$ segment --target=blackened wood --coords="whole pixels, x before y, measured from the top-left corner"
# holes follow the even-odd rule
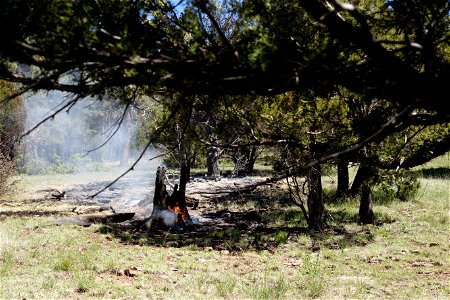
[[[187,183],[189,180],[189,175],[190,171],[188,165],[182,165],[180,171],[180,178],[179,193],[179,197],[178,201],[180,209],[182,209],[186,208],[186,187]]]
[[[207,154],[207,173],[208,177],[210,177],[215,178],[220,177],[220,171],[218,163],[219,155],[219,149],[216,147],[212,146],[208,147],[206,151],[207,151],[206,156]]]
[[[165,169],[163,168],[158,167],[156,174],[155,185],[155,189],[153,203],[154,207],[157,206],[161,206],[165,203],[165,199],[167,196],[166,186],[164,183],[165,173]]]

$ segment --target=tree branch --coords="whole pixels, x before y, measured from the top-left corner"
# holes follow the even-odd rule
[[[92,199],[113,185],[127,174],[133,170],[134,170],[135,166],[140,162],[143,157],[145,153],[153,143],[153,139],[149,139],[138,157],[130,167],[119,176],[100,190],[94,194],[88,197]],[[181,107],[182,101],[178,100],[177,104],[175,106],[172,110],[170,114],[166,119],[162,126],[159,127],[156,131],[154,135],[154,137],[158,137],[167,127],[172,119],[177,113]],[[155,157],[151,159],[154,159],[159,156],[155,156]]]

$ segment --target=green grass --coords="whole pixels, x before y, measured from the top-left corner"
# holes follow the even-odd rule
[[[165,299],[183,298],[188,299],[365,299],[448,299],[450,295],[449,230],[449,189],[450,179],[444,176],[420,177],[421,187],[414,201],[375,203],[374,211],[381,222],[377,225],[358,225],[355,217],[358,211],[357,198],[347,202],[329,204],[326,208],[330,211],[332,229],[322,233],[291,230],[305,225],[298,208],[275,206],[273,211],[268,210],[263,217],[275,229],[270,232],[256,232],[246,235],[245,230],[229,229],[212,229],[209,236],[202,237],[204,244],[185,234],[165,234],[158,244],[149,244],[144,235],[134,240],[134,232],[128,232],[125,239],[112,227],[97,224],[87,228],[71,225],[57,226],[45,224],[54,217],[43,214],[0,218],[0,299],[20,298],[53,299],[77,298],[82,299],[138,298]],[[0,201],[0,212],[15,208],[11,204],[18,203],[31,209],[36,208],[33,198],[37,189],[25,189],[21,195]],[[448,157],[442,157],[420,168],[423,169],[448,168]],[[220,239],[225,247],[218,250],[207,245],[209,239],[212,246],[214,239]],[[23,180],[30,188],[44,178],[30,177]],[[258,250],[250,245],[266,245]]]

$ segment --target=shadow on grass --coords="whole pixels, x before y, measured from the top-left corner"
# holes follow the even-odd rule
[[[2,221],[8,218],[16,218],[27,217],[31,218],[40,217],[45,217],[57,215],[62,215],[66,213],[66,211],[58,210],[51,211],[33,210],[16,210],[14,211],[0,211],[0,221]]]
[[[359,218],[358,214],[350,212],[344,209],[335,209],[330,211],[329,212],[329,217],[333,223],[342,224],[355,224],[359,222]],[[375,212],[375,225],[389,224],[395,222],[396,220],[392,218],[392,216],[383,213]]]
[[[436,168],[428,168],[415,171],[416,174],[423,178],[432,179],[450,179],[450,168],[440,167]]]
[[[374,237],[370,229],[356,225],[350,230],[337,226],[329,225],[322,231],[315,231],[307,228],[300,211],[293,211],[298,208],[293,208],[286,211],[274,210],[267,212],[254,211],[234,212],[223,210],[205,215],[210,221],[186,227],[182,230],[167,229],[162,226],[146,230],[138,226],[113,224],[109,225],[102,225],[98,230],[101,234],[106,234],[126,244],[147,245],[159,247],[186,247],[199,250],[210,249],[221,251],[226,250],[232,252],[249,251],[247,250],[258,251],[266,250],[271,252],[281,245],[303,241],[299,246],[312,251],[316,251],[321,248],[338,249],[366,245],[373,241]],[[349,214],[340,213],[339,217],[344,223],[349,221],[353,222],[354,217]],[[276,221],[270,218],[278,218]]]

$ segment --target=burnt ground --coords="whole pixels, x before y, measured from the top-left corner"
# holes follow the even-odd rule
[[[135,213],[134,221],[142,220],[150,216],[153,209],[154,175],[150,174],[136,173],[135,177],[132,175],[122,179],[93,198],[91,196],[109,184],[109,181],[94,181],[87,184],[70,186],[63,191],[55,192],[49,189],[44,198],[52,199],[56,193],[65,192],[65,196],[61,201],[66,202],[70,202],[76,207],[75,212],[79,212],[96,210],[105,211],[113,210],[120,213],[131,212]],[[244,203],[248,195],[239,194],[241,189],[266,179],[265,177],[259,176],[254,176],[235,178],[221,178],[217,180],[213,180],[200,176],[193,176],[188,184],[186,194],[189,210],[191,217],[201,223],[219,222],[227,224],[227,214],[222,218],[221,213],[216,211],[224,204],[228,201],[236,202],[239,206],[239,197]],[[173,191],[171,187],[175,183],[177,178],[168,177],[167,187],[169,194]]]
[[[109,234],[127,243],[135,244],[174,247],[190,246],[225,251],[241,251],[245,249],[266,250],[272,251],[280,244],[290,240],[295,242],[297,235],[308,232],[305,226],[274,226],[271,218],[275,203],[288,206],[287,199],[280,197],[280,187],[275,185],[262,186],[248,194],[241,191],[248,186],[263,181],[267,177],[259,176],[252,176],[236,178],[222,178],[218,180],[212,180],[196,175],[187,186],[187,201],[189,213],[194,222],[186,226],[178,226],[168,227],[162,224],[149,230],[140,226],[142,221],[151,214],[152,208],[151,199],[154,193],[146,194],[145,200],[134,202],[138,205],[134,207],[125,206],[121,209],[115,209],[124,213],[124,208],[133,210],[136,214],[132,221],[119,224],[107,224],[100,228],[100,232]],[[120,194],[120,187],[110,191]],[[119,197],[113,201],[117,206]],[[134,189],[137,194],[141,189]],[[99,198],[100,202],[105,201]]]
[[[55,220],[61,217],[84,216],[94,213],[134,213],[133,219],[121,223],[105,222],[99,228],[100,232],[118,239],[125,243],[171,247],[181,247],[186,246],[228,251],[238,251],[249,249],[273,251],[278,245],[297,241],[299,236],[305,234],[316,237],[320,244],[334,248],[338,245],[362,245],[371,241],[371,235],[364,232],[349,232],[341,227],[328,227],[325,233],[312,232],[308,230],[299,209],[291,205],[280,185],[266,185],[244,194],[240,191],[247,186],[262,181],[268,177],[252,176],[236,178],[222,178],[218,180],[210,180],[200,176],[194,176],[187,187],[187,198],[189,214],[194,222],[188,226],[175,227],[159,226],[148,230],[141,226],[144,220],[151,215],[152,209],[154,174],[138,172],[132,173],[94,198],[89,198],[111,182],[91,179],[88,184],[75,184],[65,185],[63,190],[56,190],[47,186],[36,191],[38,197],[32,200],[33,208],[5,209],[10,203],[0,200],[0,220],[9,217],[29,217],[54,216]],[[315,244],[304,245],[314,251],[319,249]],[[57,200],[54,196],[63,192],[65,197]],[[324,241],[323,237],[328,235],[333,238]],[[167,189],[171,192],[170,182]]]

